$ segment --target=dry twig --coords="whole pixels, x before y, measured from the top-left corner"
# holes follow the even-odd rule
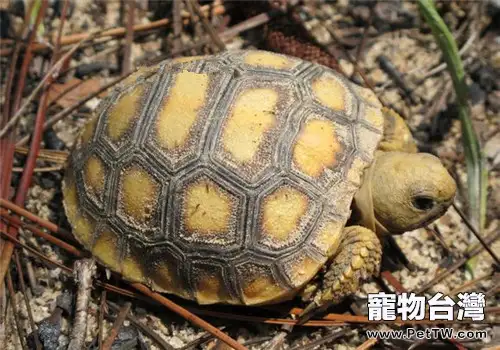
[[[129,313],[127,316],[127,319],[144,333],[147,335],[158,345],[165,350],[175,350],[173,347],[163,340],[160,336],[147,326],[141,322]],[[107,301],[107,305],[116,312],[120,312],[120,309],[117,305],[110,301]]]
[[[219,49],[219,50],[223,51],[226,50],[225,45],[215,30],[212,25],[208,20],[196,0],[185,0],[189,2],[190,2],[194,10],[198,16],[200,18],[205,29],[210,36],[213,41]]]
[[[92,287],[92,280],[96,269],[95,260],[91,259],[83,259],[75,262],[75,279],[78,284],[78,291],[77,296],[75,316],[69,343],[68,350],[80,350],[83,348],[87,330],[87,323],[88,307],[90,300],[90,295]]]
[[[134,38],[134,21],[135,9],[136,5],[135,4],[135,0],[127,0],[126,2],[128,9],[128,13],[126,31],[124,52],[123,56],[122,67],[122,75],[128,75],[131,71],[132,67],[131,56],[132,43]]]
[[[131,303],[130,302],[126,302],[122,308],[120,310],[117,317],[116,318],[109,335],[107,339],[104,342],[101,349],[104,350],[110,350],[114,341],[116,338],[123,323],[129,312],[131,307]]]
[[[23,271],[19,256],[19,252],[16,250],[14,254],[14,258],[16,266],[18,273],[19,282],[25,303],[29,321],[32,331],[35,343],[36,350],[42,350],[42,345],[39,339],[38,330],[34,321],[33,314],[32,312],[28,294],[26,288]]]
[[[149,31],[164,28],[172,22],[168,19],[164,19],[145,24],[134,25],[133,29],[134,33]],[[84,39],[89,34],[85,33],[78,33],[62,37],[60,43],[62,47],[74,44]],[[118,38],[126,35],[126,28],[122,27],[115,28],[106,30],[99,35],[96,39],[108,37]],[[213,6],[207,5],[201,6],[202,14],[220,15],[224,14],[226,10],[223,5],[219,4],[220,5]],[[49,45],[42,43],[34,43],[31,50],[35,53],[49,49]],[[0,56],[12,55],[13,50],[10,48],[0,50]],[[184,22],[188,23],[189,20],[185,19]]]
[[[104,316],[106,312],[106,301],[107,297],[106,290],[103,290],[101,294],[101,301],[99,310],[98,337],[98,349],[102,349],[103,340],[104,332]]]
[[[7,286],[9,291],[10,299],[10,303],[12,310],[13,316],[15,321],[18,334],[21,345],[23,349],[27,349],[26,340],[26,336],[25,336],[23,328],[19,319],[19,316],[17,308],[17,304],[15,296],[16,295],[15,291],[13,287],[13,283],[10,271],[7,271],[6,280],[7,278]]]

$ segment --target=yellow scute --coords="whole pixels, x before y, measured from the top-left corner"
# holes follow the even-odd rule
[[[370,89],[361,87],[357,85],[354,85],[359,95],[364,99],[375,106],[380,108],[382,105],[379,100],[375,93]]]
[[[336,110],[347,112],[348,110],[348,103],[350,103],[350,97],[349,93],[341,82],[337,79],[332,76],[323,76],[313,81],[312,85],[312,89],[318,101],[323,105],[331,109]]]
[[[289,277],[291,281],[295,287],[300,287],[310,280],[317,272],[321,268],[322,264],[308,256],[303,255],[297,258],[292,261],[289,272]]]
[[[252,305],[269,302],[270,300],[277,299],[287,291],[284,288],[277,284],[272,277],[268,276],[260,276],[250,281],[245,281],[243,288],[243,297],[246,305]]]
[[[184,286],[184,284],[177,277],[174,264],[165,261],[156,267],[151,277],[157,289],[167,292],[173,293],[186,298],[191,299],[191,297]]]
[[[166,96],[162,107],[158,112],[156,128],[156,138],[160,146],[167,150],[172,150],[176,148],[181,147],[188,141],[190,132],[198,117],[200,109],[204,106],[209,86],[209,76],[206,74],[195,73],[187,71],[183,71],[176,76],[171,88],[169,92]]]
[[[384,125],[384,118],[381,110],[377,108],[374,108],[366,106],[366,113],[365,111],[367,121],[371,122],[370,123],[378,128],[382,128]]]
[[[196,289],[196,298],[199,304],[210,304],[223,301],[229,301],[232,299],[227,292],[223,281],[220,276],[214,273],[205,273],[197,278]]]
[[[342,228],[343,226],[340,222],[330,221],[321,226],[318,230],[314,235],[314,244],[328,257],[335,253],[340,243],[340,240],[342,236]]]
[[[118,239],[115,234],[114,234],[108,230],[103,230],[99,235],[92,249],[92,253],[107,266],[113,270],[119,271],[120,263],[120,259],[118,245]]]
[[[78,215],[78,205],[77,190],[73,175],[70,175],[68,171],[64,180],[63,192],[64,198],[64,205],[68,219],[71,223],[75,222]]]
[[[228,194],[217,185],[211,181],[207,180],[203,180],[190,185],[186,190],[185,199],[184,218],[186,227],[188,230],[206,234],[218,233],[228,231],[230,227],[230,220],[233,209],[231,199]]]
[[[86,144],[90,141],[94,133],[94,131],[96,127],[98,119],[95,115],[84,127],[81,137],[82,142]]]
[[[85,182],[90,189],[96,197],[100,198],[102,193],[104,189],[105,177],[105,166],[102,160],[93,154],[86,162],[84,172],[84,176]]]
[[[72,225],[77,237],[86,247],[89,247],[92,241],[94,233],[95,224],[94,220],[90,219],[83,215],[77,214],[76,220],[72,221]]]
[[[293,149],[293,160],[296,167],[302,172],[312,177],[320,177],[326,168],[331,168],[335,165],[336,159],[336,154],[340,151],[341,147],[336,137],[335,128],[332,122],[325,120],[310,120],[304,124],[299,134]]]
[[[131,91],[123,93],[114,106],[112,106],[109,112],[106,132],[111,141],[115,142],[119,141],[122,137],[131,127],[134,119],[138,118],[138,113],[140,113],[140,108],[141,98],[144,92],[144,85],[138,85]]]
[[[278,92],[269,88],[259,88],[257,89],[244,90],[237,98],[234,104],[234,108],[225,126],[222,136],[222,142],[226,151],[238,162],[243,163],[251,162],[255,158],[262,143],[265,139],[265,134],[271,129],[276,126],[276,120],[275,111],[278,100]]]
[[[263,235],[274,241],[287,241],[290,237],[298,228],[301,219],[306,213],[308,208],[309,200],[306,195],[291,187],[281,187],[271,194],[264,200],[262,214],[262,223]]]
[[[148,172],[141,168],[136,166],[133,166],[125,169],[121,176],[119,205],[126,215],[134,220],[138,224],[143,224],[150,220],[154,211],[157,207],[158,197],[160,189],[160,185]]]
[[[254,51],[256,52],[251,52],[246,55],[244,59],[245,63],[252,66],[256,66],[267,67],[277,69],[285,69],[293,66],[294,62],[286,57],[275,54],[269,52],[259,51]]]
[[[127,279],[132,281],[141,282],[145,282],[144,274],[140,262],[138,262],[136,257],[131,256],[127,256],[127,257],[123,259],[121,267],[122,269],[122,275]]]

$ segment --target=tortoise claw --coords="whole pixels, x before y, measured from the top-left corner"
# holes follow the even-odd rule
[[[322,311],[323,307],[321,307],[314,301],[313,301],[307,305],[303,310],[298,317],[298,320],[297,325],[302,325],[312,318],[315,315],[319,312]]]

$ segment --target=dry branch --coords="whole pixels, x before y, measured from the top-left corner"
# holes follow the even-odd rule
[[[120,310],[117,317],[116,318],[109,335],[107,339],[104,342],[101,349],[104,350],[110,350],[114,341],[118,335],[119,331],[129,312],[131,307],[131,303],[130,302],[126,302],[122,308]]]
[[[96,268],[95,261],[92,259],[83,259],[75,262],[75,269],[74,267],[75,279],[78,284],[78,291],[77,296],[75,317],[70,338],[70,342],[68,346],[68,350],[79,350],[83,349],[87,330],[87,323],[88,308],[92,286],[92,281]]]
[[[171,21],[168,19],[164,19],[145,24],[135,25],[133,28],[134,33],[137,33],[166,27]],[[61,47],[71,45],[77,43],[85,38],[89,34],[85,33],[80,33],[61,37]],[[116,38],[126,36],[126,28],[122,27],[112,29],[106,30],[96,37],[96,39],[108,37],[112,37]],[[204,14],[208,14],[211,9],[211,15],[220,15],[225,13],[225,7],[222,5],[213,6],[205,5],[201,7]],[[34,43],[31,50],[35,53],[49,49],[48,45],[41,43]],[[0,56],[6,56],[12,54],[12,49],[10,48],[0,50]],[[188,23],[189,19],[185,19],[183,23]]]

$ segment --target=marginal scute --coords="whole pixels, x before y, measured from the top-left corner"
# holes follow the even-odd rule
[[[117,235],[108,228],[103,228],[97,233],[97,237],[93,246],[92,251],[93,255],[95,256],[107,266],[116,271],[120,271],[120,255],[118,239]]]
[[[257,305],[286,299],[290,292],[290,290],[280,285],[274,278],[269,267],[267,267],[251,263],[240,265],[237,269],[242,290],[242,296],[244,304],[249,305]]]
[[[262,144],[265,139],[265,133],[276,126],[275,110],[278,100],[278,92],[270,88],[253,89],[245,90],[239,95],[234,103],[234,108],[223,130],[222,141],[226,152],[238,163],[243,164],[250,162],[256,157]]]
[[[158,262],[155,262],[154,266],[150,270],[150,277],[153,282],[153,288],[157,290],[175,294],[183,297],[187,299],[192,299],[188,289],[182,278],[179,278],[176,265],[171,261],[172,257],[170,256],[164,256],[162,260]]]
[[[195,298],[199,304],[210,304],[220,302],[235,303],[224,282],[221,270],[213,267],[203,266],[196,266],[194,269],[193,274],[195,290]]]
[[[303,252],[299,252],[301,253],[297,254],[285,264],[285,268],[288,278],[293,286],[296,288],[300,288],[301,287],[308,282],[311,278],[315,276],[324,263],[326,259],[319,261],[307,255]]]
[[[108,117],[106,125],[106,134],[112,143],[116,144],[121,142],[123,137],[130,132],[135,120],[138,118],[141,110],[141,101],[143,100],[143,96],[146,90],[145,84],[138,84],[132,91],[128,91],[122,94],[116,103],[112,106],[108,112]]]
[[[197,56],[193,56],[179,57],[172,60],[172,62],[177,63],[184,63],[201,60],[202,59],[206,57],[207,56],[199,55]]]
[[[261,51],[254,51],[246,54],[244,60],[245,63],[252,66],[266,67],[280,70],[289,68],[293,66],[294,62],[289,58],[285,56],[280,55],[269,52]]]
[[[96,116],[95,116],[90,119],[90,120],[84,127],[83,131],[81,134],[81,140],[83,144],[88,144],[91,140],[94,134],[96,127],[98,119]]]
[[[333,74],[325,74],[313,80],[312,85],[312,89],[315,99],[322,105],[330,109],[344,112],[348,117],[351,113],[352,107],[352,98],[351,94],[343,82]]]
[[[94,231],[96,224],[94,220],[86,215],[81,213],[78,213],[75,220],[72,223],[73,228],[77,235],[79,241],[87,247],[90,247],[94,237]]]
[[[378,108],[374,108],[366,105],[365,108],[365,120],[372,125],[378,129],[382,129],[384,125],[384,117],[380,109]]]
[[[190,132],[197,121],[199,116],[199,112],[206,102],[209,84],[209,75],[202,73],[195,73],[184,70],[176,75],[169,91],[166,95],[157,116],[155,137],[160,147],[167,151],[171,151],[184,146],[190,139]]]
[[[327,257],[331,257],[336,251],[341,241],[343,225],[342,222],[331,220],[332,221],[327,221],[317,226],[317,227],[313,232],[311,236],[312,238],[312,245],[316,247],[323,255]]]
[[[144,273],[142,265],[138,260],[139,256],[131,255],[126,255],[123,260],[121,266],[122,275],[127,276],[128,280],[135,282],[145,282],[147,279]]]
[[[298,170],[311,177],[316,178],[322,175],[326,168],[333,168],[336,162],[336,155],[341,148],[341,146],[336,136],[335,126],[331,121],[325,120],[312,119],[308,121],[302,126],[298,136],[293,147],[293,161]]]
[[[300,233],[300,227],[301,221],[309,210],[310,199],[307,195],[292,187],[288,186],[283,186],[278,188],[273,192],[265,197],[262,202],[260,218],[261,224],[261,237],[259,241],[264,244],[275,247],[279,247],[283,246],[297,238]]]
[[[382,105],[375,93],[370,89],[366,88],[364,88],[355,84],[351,84],[360,97],[365,100],[365,101],[378,108],[382,108]]]
[[[366,161],[362,160],[360,157],[356,156],[352,161],[351,165],[349,169],[346,177],[348,181],[357,186],[361,186],[362,181],[365,168],[367,167],[367,165]]]
[[[380,138],[380,134],[377,133],[364,127],[360,126],[357,131],[358,143],[360,149],[363,149],[366,154],[373,154],[377,148],[379,143]]]
[[[76,221],[78,216],[78,198],[77,189],[73,174],[69,171],[67,171],[64,179],[62,188],[64,197],[64,206],[67,218],[72,223]]]
[[[238,202],[237,198],[208,177],[201,177],[187,184],[182,195],[182,224],[181,237],[186,240],[191,241],[210,244],[223,244],[234,243],[236,239],[235,227]]]
[[[126,88],[127,87],[137,82],[138,79],[141,78],[147,79],[148,77],[157,73],[158,71],[158,67],[156,66],[152,66],[150,67],[141,67],[131,74],[121,82],[120,82],[119,86]]]
[[[133,225],[140,226],[151,224],[151,220],[159,208],[158,203],[158,198],[160,191],[160,185],[157,180],[150,175],[146,170],[136,165],[131,165],[123,170],[120,177],[118,204],[118,210],[122,215],[128,221]]]
[[[84,181],[86,186],[86,190],[95,198],[100,202],[103,195],[105,180],[107,174],[106,167],[102,160],[96,155],[92,155],[87,161],[84,167]]]

